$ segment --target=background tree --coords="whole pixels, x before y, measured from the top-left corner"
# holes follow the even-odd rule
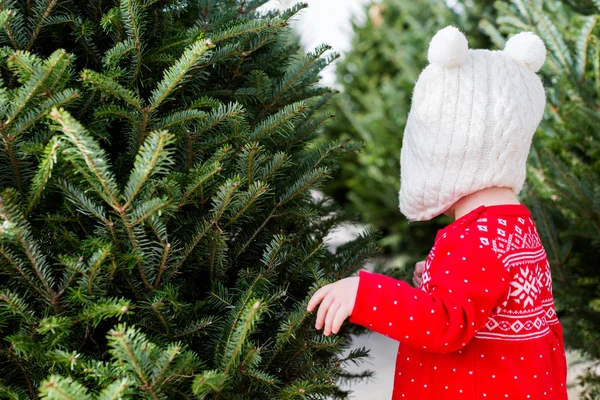
[[[444,0],[418,0],[414,1],[396,0],[384,0],[368,7],[368,17],[364,25],[356,26],[352,48],[337,65],[338,81],[343,89],[335,102],[336,120],[326,128],[329,138],[350,138],[364,143],[364,149],[359,153],[349,154],[343,158],[342,168],[338,172],[335,180],[328,182],[327,192],[362,215],[364,221],[383,232],[382,246],[392,254],[398,257],[394,265],[400,266],[406,263],[410,266],[425,256],[430,248],[436,231],[446,224],[449,220],[441,218],[425,223],[409,224],[398,209],[399,173],[399,158],[403,132],[410,105],[411,96],[414,83],[427,62],[426,55],[430,40],[438,30],[448,25],[458,26],[469,35],[471,47],[489,47],[489,39],[479,30],[477,23],[481,17],[492,12],[491,1],[458,3],[455,9],[450,9]]]
[[[344,371],[344,366],[367,355],[363,348],[342,356],[348,333],[326,338],[314,331],[312,318],[304,311],[310,292],[318,285],[352,274],[373,251],[372,241],[366,235],[330,254],[323,240],[332,228],[347,218],[329,201],[314,202],[310,192],[330,176],[339,155],[356,148],[342,141],[312,143],[330,114],[324,110],[332,91],[317,85],[319,71],[334,59],[324,45],[305,55],[287,29],[288,21],[306,5],[300,4],[284,12],[261,12],[256,9],[267,0],[84,0],[5,0],[0,2],[0,137],[0,283],[0,398],[20,399],[41,397],[49,399],[182,398],[247,399],[346,398],[338,382],[357,377]]]

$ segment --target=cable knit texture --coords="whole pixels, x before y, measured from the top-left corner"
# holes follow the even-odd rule
[[[545,105],[545,92],[541,81],[536,73],[544,63],[546,51],[542,39],[529,32],[520,33],[509,40],[504,51],[469,50],[466,38],[457,28],[447,27],[437,33],[431,41],[428,56],[430,64],[421,74],[414,89],[412,104],[404,134],[401,158],[400,210],[410,220],[428,220],[444,212],[462,197],[488,187],[509,187],[517,194],[521,191],[526,175],[526,162],[534,133],[541,120]]]
[[[395,373],[393,400],[435,400],[446,399],[469,400],[567,400],[566,381],[567,368],[561,326],[557,318],[552,297],[552,282],[548,261],[529,211],[523,205],[502,205],[477,208],[439,232],[425,265],[420,289],[412,288],[406,283],[383,275],[361,272],[357,297],[350,321],[400,341]]]

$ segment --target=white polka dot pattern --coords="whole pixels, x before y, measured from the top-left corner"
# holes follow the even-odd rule
[[[421,287],[415,290],[407,284],[382,275],[361,272],[358,292],[351,320],[401,342],[398,350],[393,399],[432,400],[446,399],[485,400],[540,398],[555,400],[566,400],[566,366],[561,326],[556,317],[552,300],[551,277],[547,260],[529,213],[523,205],[480,207],[439,232],[425,265]]]

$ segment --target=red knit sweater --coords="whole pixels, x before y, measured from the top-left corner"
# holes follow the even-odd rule
[[[561,326],[556,316],[553,302],[550,270],[546,255],[528,210],[523,205],[503,205],[477,208],[439,232],[427,260],[420,289],[411,288],[407,283],[381,275],[361,271],[357,297],[350,321],[400,341],[396,364],[393,399],[422,400],[432,399],[497,400],[515,399],[566,400],[566,363]]]

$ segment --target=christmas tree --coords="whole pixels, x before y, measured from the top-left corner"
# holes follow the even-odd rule
[[[348,219],[330,200],[314,200],[311,192],[330,176],[339,156],[357,147],[342,141],[313,142],[331,115],[325,108],[333,92],[318,85],[318,73],[335,58],[324,45],[305,55],[286,25],[306,4],[299,4],[284,12],[259,10],[267,0],[6,0],[0,2],[0,85],[0,188],[0,397],[14,399],[38,398],[57,399],[177,399],[346,398],[348,393],[338,388],[341,380],[369,376],[348,374],[343,367],[366,356],[364,348],[346,353],[348,333],[326,338],[315,331],[305,303],[317,286],[353,274],[375,249],[368,233],[330,254],[324,241],[330,230]]]

